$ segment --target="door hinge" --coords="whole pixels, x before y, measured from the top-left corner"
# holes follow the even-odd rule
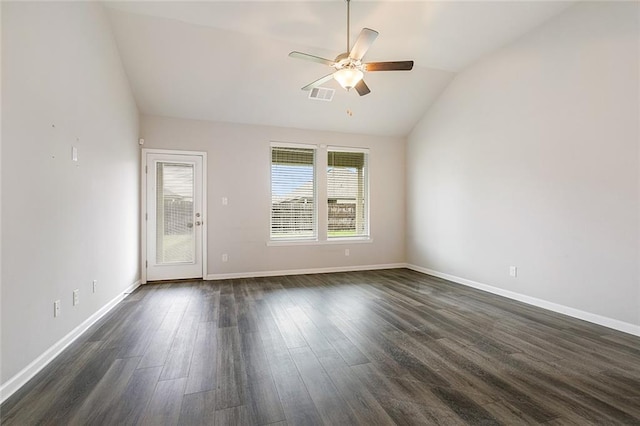
[[[148,268],[148,261],[145,261],[145,267]]]
[[[148,173],[148,167],[149,166],[145,165],[145,173]]]
[[[148,213],[145,213],[145,220],[148,220]]]

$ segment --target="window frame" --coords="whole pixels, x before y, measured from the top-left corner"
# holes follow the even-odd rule
[[[317,144],[271,141],[269,145],[269,225],[267,246],[319,245],[336,244],[372,243],[370,215],[370,172],[370,148]],[[313,189],[314,193],[314,233],[313,237],[278,236],[274,237],[272,233],[273,217],[273,159],[272,154],[273,148],[287,148],[310,149],[314,151],[313,177],[314,181]],[[328,158],[329,152],[348,152],[365,154],[365,169],[364,173],[365,185],[364,191],[366,210],[365,208],[366,233],[359,235],[332,237],[328,237],[328,181],[327,172],[329,167]],[[321,213],[324,218],[319,218]]]
[[[318,163],[318,146],[311,144],[280,142],[271,142],[269,148],[269,173],[270,177],[269,182],[269,204],[269,242],[274,243],[292,243],[317,242],[319,233],[318,214],[318,173],[317,169]],[[313,235],[309,236],[274,236],[273,232],[273,148],[283,148],[306,149],[313,151],[313,196],[314,202],[312,228],[313,226]]]
[[[326,146],[327,161],[325,166],[328,173],[329,163],[328,159],[330,152],[360,153],[364,154],[364,173],[363,177],[364,181],[364,188],[363,188],[365,204],[365,217],[364,217],[366,228],[364,233],[350,236],[329,236],[328,211],[328,200],[329,196],[328,191],[328,176],[326,176],[327,189],[325,194],[323,194],[323,202],[327,204],[327,220],[326,225],[327,237],[327,241],[342,241],[365,240],[370,240],[370,232],[370,168],[369,164],[370,152],[370,148],[359,148],[343,146]]]

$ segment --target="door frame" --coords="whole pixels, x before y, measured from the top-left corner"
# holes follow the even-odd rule
[[[140,186],[141,184],[140,201],[140,221],[141,227],[140,256],[141,284],[147,284],[147,267],[148,263],[147,250],[147,173],[148,169],[147,158],[148,154],[188,155],[202,157],[202,215],[203,223],[201,227],[202,237],[202,279],[206,279],[207,275],[207,228],[208,224],[207,207],[207,152],[199,151],[173,150],[144,148],[141,151]]]

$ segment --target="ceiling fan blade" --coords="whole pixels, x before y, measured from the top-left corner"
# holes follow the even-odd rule
[[[302,86],[302,90],[307,91],[317,87],[327,82],[333,78],[333,73],[331,73],[303,87]]]
[[[414,62],[412,61],[393,61],[389,62],[373,62],[364,64],[366,71],[390,71],[403,70],[407,71],[412,69]]]
[[[365,80],[360,80],[356,85],[355,87],[354,87],[360,96],[363,96],[368,94],[371,92],[369,88],[364,81]]]
[[[377,31],[367,28],[363,28],[354,45],[349,54],[349,57],[355,60],[361,60],[364,56],[371,45],[378,35]]]
[[[302,52],[292,51],[289,55],[290,57],[300,59],[311,61],[323,64],[330,66],[332,66],[336,63],[334,61],[316,56],[307,54]]]

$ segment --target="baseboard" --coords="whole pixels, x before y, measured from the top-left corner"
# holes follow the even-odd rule
[[[123,298],[134,292],[141,284],[141,280],[138,280],[135,282],[122,292]]]
[[[208,274],[206,278],[208,280],[216,280],[229,279],[248,278],[269,277],[276,276],[314,274],[325,273],[348,272],[372,270],[392,269],[408,267],[405,263],[395,263],[393,264],[361,265],[357,266],[333,267],[321,268],[299,269],[286,270],[268,271],[246,272],[221,274]]]
[[[596,314],[584,311],[563,305],[514,292],[489,285],[451,275],[415,265],[407,264],[406,267],[412,270],[447,280],[484,291],[528,304],[572,317],[636,336],[640,336],[640,326]]]
[[[2,403],[12,395],[59,355],[65,349],[72,343],[90,327],[115,307],[120,302],[131,293],[140,285],[140,281],[138,280],[88,318],[48,349],[32,362],[15,375],[0,386],[0,404]]]

